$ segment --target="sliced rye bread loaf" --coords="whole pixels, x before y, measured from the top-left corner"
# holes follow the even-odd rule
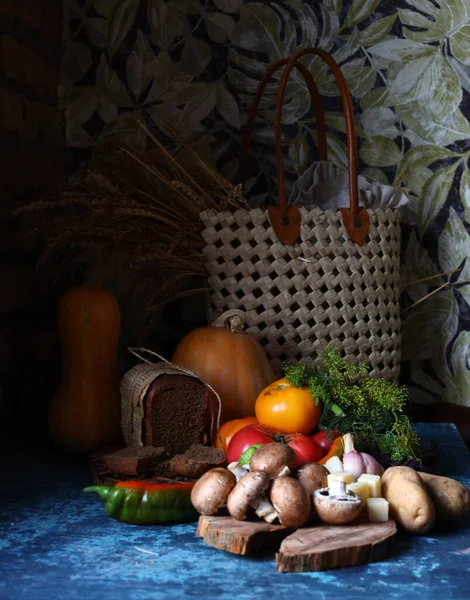
[[[176,374],[165,374],[154,380],[147,391],[144,401],[144,415],[142,433],[142,440],[145,446],[163,446],[170,457],[176,454],[182,454],[194,444],[204,441],[204,431],[210,419],[210,392],[204,384],[193,377]]]
[[[194,444],[183,454],[179,454],[173,457],[169,464],[170,471],[179,475],[191,478],[198,478],[206,472],[213,468],[217,467],[226,466],[226,461],[225,456],[223,451],[212,447],[204,446],[200,444]]]

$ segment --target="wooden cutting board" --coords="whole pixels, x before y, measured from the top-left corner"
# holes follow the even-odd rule
[[[251,555],[266,549],[275,552],[279,572],[301,572],[326,570],[338,567],[353,566],[385,559],[391,554],[395,540],[397,529],[393,520],[381,523],[373,523],[363,518],[344,526],[317,525],[312,527],[306,527],[293,531],[279,525],[271,525],[262,521],[237,521],[228,516],[219,517],[215,516],[207,517],[199,517],[198,532],[206,544],[218,549],[240,555]]]

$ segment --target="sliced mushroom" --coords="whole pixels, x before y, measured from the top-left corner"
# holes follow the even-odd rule
[[[289,446],[285,444],[275,442],[271,442],[263,445],[255,451],[251,457],[249,465],[251,471],[259,470],[268,473],[271,478],[288,475],[294,467],[296,462],[296,458],[294,450]]]
[[[266,498],[265,493],[270,484],[270,477],[265,471],[250,471],[238,482],[230,493],[227,500],[227,507],[229,512],[232,517],[238,520],[244,520],[250,508],[253,508],[258,516],[263,518],[268,522],[272,522],[277,518],[277,514],[272,505]]]
[[[288,477],[278,477],[273,482],[270,494],[270,498],[280,521],[284,526],[295,528],[300,527],[306,523],[310,514],[311,504],[309,496],[298,480]]]
[[[236,484],[236,476],[226,468],[216,467],[207,472],[198,479],[191,491],[191,501],[195,509],[202,515],[212,515],[216,514],[226,501],[230,493]]]
[[[296,472],[296,477],[302,486],[306,491],[310,498],[315,490],[327,487],[328,483],[327,477],[329,473],[328,469],[325,466],[315,462],[309,462],[301,465]]]
[[[363,507],[363,503],[357,494],[346,489],[346,484],[343,482],[334,482],[336,486],[328,488],[323,488],[315,491],[313,496],[315,509],[318,516],[324,523],[335,525],[340,525],[348,523],[358,517]]]

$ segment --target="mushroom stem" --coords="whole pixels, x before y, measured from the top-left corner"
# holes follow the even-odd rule
[[[280,477],[287,476],[291,473],[291,469],[287,466],[286,466],[278,473],[277,477]]]
[[[252,508],[254,508],[257,516],[264,519],[266,522],[271,523],[279,516],[270,501],[266,499],[267,498],[263,496],[254,500],[251,504]]]
[[[336,481],[334,480],[329,482],[329,495],[331,496],[346,495],[347,493],[346,485],[344,481]]]
[[[230,493],[227,500],[227,507],[229,512],[232,517],[238,520],[244,520],[247,516],[249,508],[259,508],[259,504],[265,497],[265,492],[270,484],[270,477],[265,471],[255,471],[251,470],[245,474],[235,486]]]
[[[232,472],[235,475],[237,483],[249,470],[248,464],[246,467],[242,466],[237,462],[231,462],[227,467],[228,470]]]

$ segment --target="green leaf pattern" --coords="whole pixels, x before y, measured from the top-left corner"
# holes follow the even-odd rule
[[[415,402],[432,402],[440,399],[470,406],[470,4],[469,0],[399,0],[392,4],[375,0],[123,0],[64,0],[65,40],[61,70],[60,103],[65,112],[67,146],[72,150],[92,147],[111,140],[144,148],[145,138],[136,120],[150,122],[169,119],[179,122],[190,136],[201,135],[225,176],[235,178],[244,122],[259,81],[269,64],[303,47],[318,46],[331,53],[341,66],[352,95],[356,117],[361,173],[373,180],[406,185],[411,200],[403,213],[403,358]],[[306,84],[297,71],[288,80],[283,111],[282,141],[288,186],[308,165],[316,153],[315,117]],[[248,187],[253,207],[275,195],[274,120],[279,71],[267,84],[253,138],[252,165]],[[329,159],[346,169],[347,157],[344,121],[337,85],[327,67],[318,57],[309,56],[304,59],[324,97]]]
[[[429,178],[424,185],[418,203],[418,227],[421,237],[425,234],[430,226],[432,226],[437,216],[445,205],[452,187],[453,187],[453,179],[458,162],[453,165],[440,169]]]
[[[139,7],[139,0],[123,0],[116,5],[116,6],[109,21],[108,30],[108,50],[110,61],[112,59],[132,27]]]

